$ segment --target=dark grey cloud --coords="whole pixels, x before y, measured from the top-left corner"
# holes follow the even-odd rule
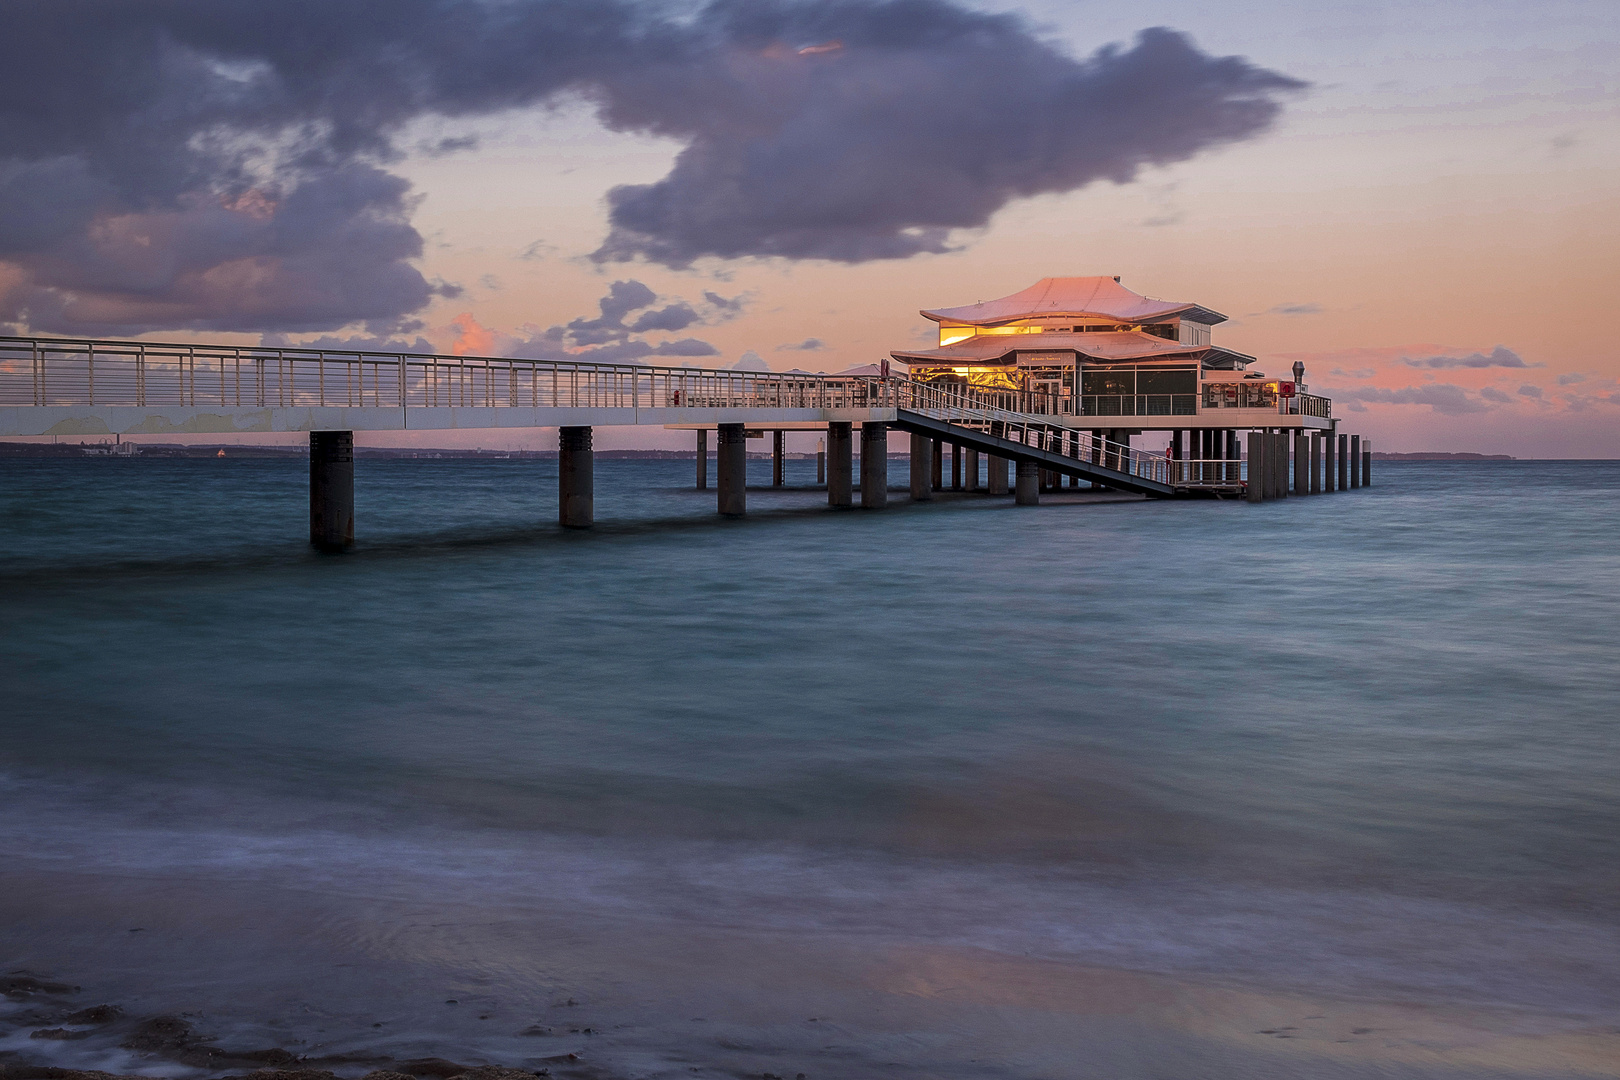
[[[1542,400],[1544,395],[1542,389],[1536,385],[1526,384],[1520,386],[1517,392],[1518,395],[1535,400]]]
[[[1565,386],[1577,384],[1586,381],[1587,377],[1584,373],[1572,372],[1558,375],[1556,379],[1557,385],[1561,386]]]
[[[1481,398],[1487,401],[1502,404],[1510,403],[1514,400],[1511,395],[1495,387],[1488,386],[1481,388],[1480,393]]]
[[[424,243],[411,221],[416,195],[389,167],[406,153],[464,152],[472,141],[454,132],[428,145],[400,145],[413,120],[444,122],[544,104],[567,92],[594,102],[608,128],[672,138],[686,144],[668,177],[610,193],[611,231],[595,257],[604,261],[642,258],[678,267],[703,257],[777,256],[858,261],[945,250],[951,230],[981,226],[1010,199],[1129,179],[1145,166],[1170,163],[1263,132],[1277,116],[1279,95],[1303,85],[1234,57],[1210,57],[1174,31],[1158,29],[1076,60],[1014,16],[971,12],[951,0],[718,0],[703,6],[623,0],[55,0],[8,5],[0,48],[7,80],[0,94],[0,320],[45,331],[110,333],[179,328],[296,333],[364,324],[372,336],[410,331],[414,312],[457,287],[427,280],[415,265]]]
[[[1235,57],[1213,57],[1198,50],[1186,36],[1164,28],[1144,30],[1130,47],[1108,46],[1078,61],[1043,39],[1019,16],[973,12],[943,0],[789,2],[766,0],[718,0],[703,10],[680,57],[625,73],[603,98],[602,118],[613,129],[653,132],[687,142],[669,175],[655,183],[619,186],[609,193],[612,231],[593,257],[606,261],[642,258],[680,268],[702,257],[777,256],[857,262],[949,250],[952,230],[980,227],[1014,198],[1074,190],[1096,181],[1129,182],[1144,167],[1182,161],[1212,147],[1253,137],[1268,128],[1279,112],[1278,95],[1305,85]]]
[[[1365,403],[1428,405],[1436,412],[1449,415],[1462,415],[1488,411],[1493,407],[1479,398],[1470,396],[1465,388],[1454,384],[1432,383],[1419,386],[1397,388],[1363,387],[1327,392],[1335,402],[1347,402],[1352,411],[1363,411]],[[1502,400],[1510,400],[1504,395],[1500,395]]]
[[[1287,303],[1276,305],[1259,314],[1271,314],[1289,316],[1297,316],[1321,313],[1324,309],[1319,304],[1312,302],[1304,303]]]
[[[716,312],[717,318],[712,321],[724,321],[741,315],[745,308],[751,295],[745,293],[733,298],[726,298],[712,291],[706,290],[702,294],[706,303]]]
[[[637,361],[651,357],[700,357],[717,355],[719,350],[710,343],[696,338],[686,338],[653,344],[635,336],[651,331],[677,331],[704,320],[702,315],[684,300],[655,309],[657,294],[645,284],[634,279],[611,282],[607,293],[598,301],[599,315],[593,318],[580,317],[516,341],[511,355],[536,358],[571,358],[613,362]]]
[[[1543,365],[1526,363],[1519,355],[1504,346],[1498,345],[1488,355],[1477,352],[1463,356],[1440,355],[1423,358],[1403,357],[1403,362],[1410,367],[1427,369],[1482,368],[1507,368],[1526,369]]]
[[[647,311],[638,316],[636,320],[629,328],[632,332],[643,332],[655,330],[678,331],[701,321],[701,316],[689,305],[683,301],[660,309]]]
[[[818,338],[810,337],[801,342],[783,344],[776,347],[776,351],[820,351],[829,347]]]

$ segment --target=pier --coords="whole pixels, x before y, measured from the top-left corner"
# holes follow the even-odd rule
[[[1038,506],[1041,492],[1086,486],[1159,498],[1242,497],[1257,501],[1370,485],[1371,443],[1336,430],[1326,400],[1263,396],[1166,415],[1094,416],[1053,394],[1009,394],[897,375],[813,375],[492,357],[29,337],[0,337],[0,437],[310,432],[311,543],[339,551],[355,542],[353,433],[369,431],[558,428],[558,521],[571,529],[594,523],[593,434],[596,427],[649,426],[695,431],[698,488],[708,487],[707,446],[714,435],[716,511],[731,518],[746,515],[746,442],[749,432],[771,432],[775,483],[782,481],[783,432],[817,430],[825,440],[825,485],[829,507],[871,509],[889,504],[889,431],[905,432],[911,438],[910,488],[913,501],[925,502],[944,487],[944,462],[949,448],[952,489]],[[1132,445],[1131,438],[1151,429],[1171,433],[1167,451],[1150,453]],[[853,461],[856,438],[861,448],[858,484]],[[980,458],[988,462],[980,488]]]

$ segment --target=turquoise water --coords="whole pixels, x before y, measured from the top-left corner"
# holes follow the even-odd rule
[[[599,461],[596,530],[571,534],[555,528],[555,465],[536,461],[359,462],[356,552],[335,558],[307,552],[306,466],[295,461],[9,461],[0,472],[0,702],[0,889],[7,918],[0,949],[13,963],[180,1007],[201,993],[246,1025],[286,1000],[314,956],[343,954],[346,974],[433,1030],[430,1049],[500,1058],[506,1039],[411,1012],[409,987],[470,981],[508,1003],[591,987],[646,1028],[635,1053],[669,1057],[683,1039],[648,1019],[658,1002],[715,974],[693,939],[815,950],[928,944],[1216,981],[1219,985],[1530,1011],[1586,1023],[1620,1022],[1620,674],[1620,463],[1381,464],[1371,490],[1252,506],[1232,502],[1079,504],[965,497],[877,512],[828,512],[819,491],[751,491],[747,521],[720,521],[683,462]],[[453,904],[455,941],[413,931]],[[136,912],[164,945],[130,945]],[[585,945],[562,928],[617,926]],[[808,483],[811,463],[790,463],[789,483]]]

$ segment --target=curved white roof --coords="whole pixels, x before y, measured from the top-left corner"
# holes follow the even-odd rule
[[[1124,287],[1113,277],[1063,277],[1045,278],[1028,288],[1003,298],[962,307],[921,311],[922,316],[937,322],[950,322],[971,325],[994,325],[1025,318],[1048,316],[1097,316],[1135,323],[1179,314],[1199,322],[1214,323],[1225,321],[1225,316],[1195,304],[1150,299]]]

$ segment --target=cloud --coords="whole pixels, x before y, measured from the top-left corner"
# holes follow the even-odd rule
[[[1330,370],[1331,375],[1359,380],[1369,378],[1376,374],[1376,369],[1370,368],[1348,369],[1334,368]]]
[[[1503,346],[1497,345],[1489,355],[1477,352],[1464,356],[1439,355],[1422,358],[1402,357],[1403,362],[1410,367],[1435,369],[1464,368],[1482,369],[1491,367],[1525,369],[1544,365],[1526,363],[1519,355]]]
[[[1312,302],[1305,303],[1288,303],[1276,305],[1259,314],[1272,315],[1297,316],[1321,313],[1324,309],[1319,304]]]
[[[1502,404],[1511,403],[1513,400],[1512,396],[1494,387],[1488,386],[1482,388],[1479,392],[1482,399],[1496,403]]]
[[[705,301],[715,311],[715,317],[709,321],[715,322],[728,321],[741,315],[752,295],[745,293],[733,298],[727,298],[707,289],[702,295]]]
[[[1577,384],[1586,381],[1587,377],[1584,373],[1572,372],[1558,375],[1556,379],[1557,385],[1561,386],[1565,386]]]
[[[556,254],[560,251],[558,247],[542,239],[538,239],[525,246],[516,257],[519,261],[539,261]]]
[[[607,293],[598,300],[598,316],[582,317],[542,330],[533,327],[527,338],[508,338],[510,355],[535,358],[571,358],[610,362],[638,361],[650,357],[702,357],[718,355],[720,351],[709,342],[692,337],[653,344],[635,335],[656,331],[677,331],[704,320],[702,315],[687,302],[678,300],[663,307],[654,307],[658,295],[642,282],[632,279],[611,282]]]
[[[701,317],[692,307],[683,301],[658,310],[645,312],[628,328],[633,332],[642,332],[653,330],[678,331],[700,321]]]
[[[1336,403],[1343,401],[1348,402],[1352,411],[1361,411],[1356,405],[1370,403],[1408,405],[1429,405],[1435,412],[1450,415],[1462,415],[1489,411],[1492,406],[1477,398],[1471,397],[1463,387],[1452,384],[1432,383],[1426,385],[1393,389],[1376,387],[1363,387],[1327,392]],[[1502,400],[1512,400],[1496,391]]]
[[[952,231],[982,227],[1010,200],[1134,176],[1264,132],[1278,116],[1280,96],[1305,85],[1237,58],[1206,55],[1184,35],[1159,27],[1079,60],[1062,52],[1019,16],[971,11],[956,0],[716,0],[701,6],[631,0],[79,0],[9,6],[6,14],[7,90],[0,103],[0,322],[51,332],[122,333],[170,329],[301,333],[364,324],[371,335],[395,333],[434,298],[459,295],[457,285],[428,281],[416,265],[425,245],[411,219],[419,197],[390,167],[407,153],[466,152],[470,138],[452,133],[429,145],[401,145],[419,119],[446,125],[576,97],[593,102],[605,127],[684,143],[667,177],[610,191],[610,232],[594,256],[601,262],[642,258],[679,268],[703,257],[779,256],[856,262],[950,249]]]
[[[770,371],[769,366],[759,354],[751,349],[744,352],[735,365],[733,369],[747,371]]]
[[[342,337],[328,335],[306,340],[296,340],[285,334],[266,334],[261,336],[260,344],[264,347],[358,351],[389,353],[433,354],[439,352],[432,343],[419,335],[412,341],[397,337],[369,335],[358,335]]]
[[[812,337],[798,343],[788,343],[777,346],[775,351],[820,351],[829,348],[824,342],[817,338]]]
[[[611,232],[593,257],[603,262],[641,258],[678,268],[704,257],[774,256],[860,262],[951,250],[953,230],[983,228],[995,212],[1016,198],[1075,190],[1097,181],[1130,182],[1143,167],[1168,164],[1265,132],[1279,113],[1278,95],[1306,85],[1238,58],[1205,55],[1184,35],[1162,27],[1144,30],[1129,47],[1110,45],[1079,61],[1046,42],[1019,16],[970,11],[946,0],[717,0],[703,9],[679,59],[652,63],[612,82],[603,103],[603,121],[616,130],[653,132],[686,142],[669,175],[651,184],[622,185],[609,192]],[[795,43],[839,39],[845,48],[825,55],[799,55]]]
[[[1520,386],[1517,392],[1518,395],[1540,401],[1543,397],[1543,392],[1541,388],[1533,385],[1526,384]]]

